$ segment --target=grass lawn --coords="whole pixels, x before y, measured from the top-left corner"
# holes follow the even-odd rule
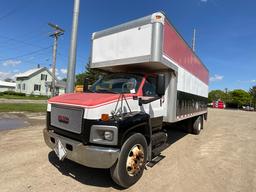
[[[8,112],[19,111],[36,112],[46,112],[47,108],[47,104],[42,104],[26,103],[0,103],[0,112]]]
[[[7,99],[20,99],[35,100],[46,100],[49,98],[45,96],[24,96],[10,95],[0,95],[0,98]]]

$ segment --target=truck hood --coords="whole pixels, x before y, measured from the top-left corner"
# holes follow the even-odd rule
[[[95,107],[110,103],[114,102],[118,99],[120,95],[119,94],[101,93],[71,93],[69,94],[65,94],[58,96],[52,98],[48,100],[48,103],[57,104],[71,105],[75,106],[88,107]],[[131,94],[127,94],[126,97],[130,97],[132,96]]]

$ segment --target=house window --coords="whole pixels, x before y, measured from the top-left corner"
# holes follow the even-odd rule
[[[34,85],[34,91],[40,91],[41,89],[41,85],[35,84]]]
[[[25,90],[26,88],[26,86],[24,82],[22,85],[22,90]]]
[[[43,80],[47,81],[47,75],[45,74],[41,74],[41,80]]]
[[[21,85],[19,83],[17,86],[17,89],[21,89]]]

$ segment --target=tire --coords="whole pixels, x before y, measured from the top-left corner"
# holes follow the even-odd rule
[[[124,143],[121,149],[118,160],[110,169],[111,176],[114,182],[118,184],[120,186],[124,188],[128,188],[129,187],[136,183],[141,177],[145,168],[145,166],[147,159],[147,143],[145,138],[142,134],[138,133],[134,133],[136,134],[131,135]]]
[[[196,135],[200,134],[200,133],[203,128],[203,120],[202,116],[198,116],[195,120],[193,124],[192,131],[192,133]]]

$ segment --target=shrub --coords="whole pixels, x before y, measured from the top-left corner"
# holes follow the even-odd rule
[[[8,95],[21,96],[26,96],[26,94],[25,93],[21,93],[12,91],[6,91],[1,93],[3,93],[3,95]]]
[[[34,95],[33,93],[28,96],[28,97],[32,98],[43,99],[48,99],[49,97],[48,96],[40,95]]]

